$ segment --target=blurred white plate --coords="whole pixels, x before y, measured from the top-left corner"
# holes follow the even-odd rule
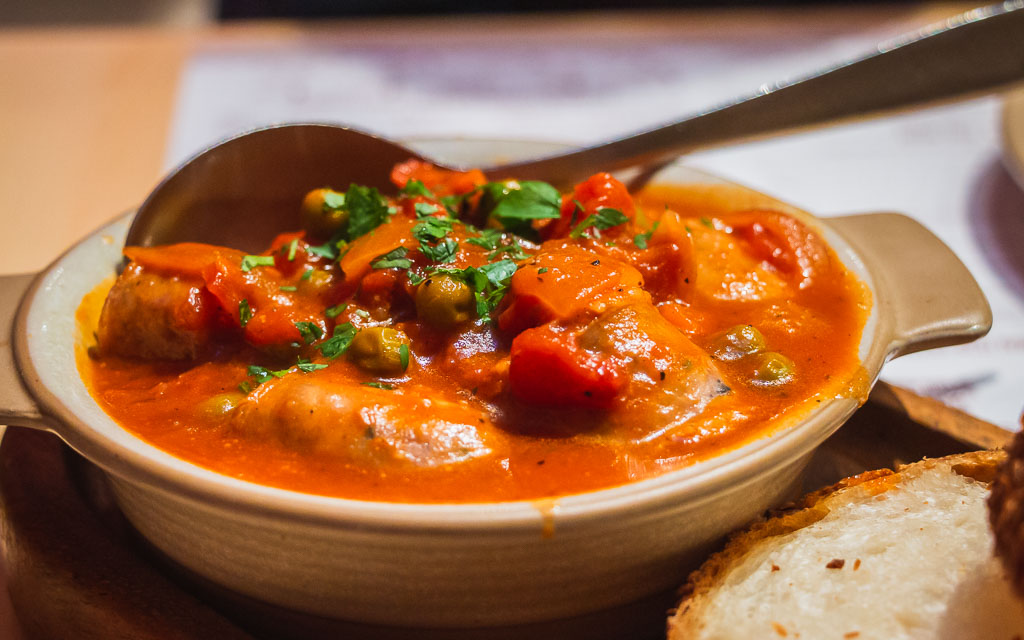
[[[1010,94],[1005,100],[1003,115],[1003,140],[1004,162],[1008,170],[1020,186],[1024,190],[1024,90],[1020,90]]]

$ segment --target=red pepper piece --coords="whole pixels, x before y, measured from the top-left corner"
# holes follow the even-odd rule
[[[614,359],[579,348],[573,334],[559,331],[549,325],[526,330],[517,336],[511,346],[509,376],[510,388],[515,396],[525,402],[539,405],[601,409],[608,409],[627,383],[626,376],[621,373]]]

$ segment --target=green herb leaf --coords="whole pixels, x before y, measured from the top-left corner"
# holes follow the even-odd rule
[[[454,219],[449,218],[426,217],[412,227],[412,235],[421,242],[425,243],[435,241],[445,237],[449,233],[453,230]]]
[[[345,208],[345,194],[337,192],[333,190],[325,190],[323,194],[323,205],[322,209],[326,212],[340,210]]]
[[[503,259],[501,261],[484,265],[478,269],[484,273],[490,283],[496,287],[506,286],[509,280],[516,271],[518,267],[514,261],[509,259]]]
[[[405,257],[409,251],[404,247],[400,246],[393,250],[376,258],[371,264],[372,269],[381,269],[392,268],[407,269],[412,266],[412,261]]]
[[[304,270],[302,275],[300,276],[300,280],[303,281],[307,281],[311,278],[313,271],[313,269],[309,268]]]
[[[244,328],[251,319],[253,315],[249,303],[247,299],[242,299],[239,303],[239,316],[240,326]]]
[[[539,268],[537,271],[538,274],[543,274],[548,272],[550,270],[546,267],[541,267],[543,268]]]
[[[297,291],[297,287],[292,285],[284,285],[279,287],[280,292],[281,291],[288,292],[293,292]]]
[[[283,378],[289,371],[289,369],[277,370],[270,370],[264,367],[257,365],[249,365],[247,371],[249,376],[255,378],[257,384],[261,384],[273,378]]]
[[[418,195],[433,199],[436,196],[419,180],[411,178],[399,192],[405,195],[414,196]]]
[[[452,216],[457,216],[462,205],[466,198],[475,193],[475,190],[465,194],[445,196],[440,199],[441,204],[445,207]]]
[[[414,206],[414,210],[415,214],[418,219],[427,219],[435,217],[439,213],[447,213],[446,209],[443,206],[430,203],[417,202]]]
[[[295,325],[306,344],[311,344],[323,336],[323,330],[317,325],[311,322],[296,322]]]
[[[351,241],[371,231],[387,221],[389,211],[387,203],[376,188],[360,186],[352,184],[345,195],[345,207],[349,213],[349,220],[347,228],[347,240]]]
[[[419,249],[431,262],[446,264],[454,261],[458,251],[458,243],[452,239],[446,239],[434,247],[423,243],[420,244]]]
[[[603,230],[623,224],[629,221],[628,217],[620,211],[612,208],[605,207],[600,209],[594,214],[589,215],[581,222],[574,227],[569,235],[572,238],[579,238],[584,235],[585,230],[592,227],[599,230]]]
[[[506,255],[513,260],[526,260],[532,256],[524,250],[517,238],[513,237],[510,244],[502,246],[497,248],[488,255],[488,260],[492,261],[503,255]]]
[[[274,258],[271,256],[245,255],[242,259],[241,264],[241,270],[244,272],[248,272],[252,269],[258,266],[273,266],[275,263]]]
[[[293,238],[289,244],[288,247],[287,259],[290,261],[294,261],[296,255],[298,244],[298,238]]]
[[[252,388],[251,384],[247,381],[242,381],[244,382],[239,383],[238,388],[242,393],[247,395],[251,392]]]
[[[501,244],[503,237],[503,231],[496,229],[486,229],[479,232],[479,237],[465,239],[467,243],[482,247],[492,251],[497,249]]]
[[[454,269],[438,268],[434,269],[434,273],[442,273],[462,281],[473,289],[476,302],[476,310],[479,317],[483,319],[488,319],[491,312],[498,306],[508,289],[510,279],[519,267],[513,260],[505,259],[498,262],[485,265],[481,267],[468,267],[464,269]]]
[[[700,219],[701,224],[702,224],[707,227],[713,229],[714,227],[713,221],[709,218],[703,215]]]
[[[411,270],[407,272],[408,281],[414,286],[418,285],[425,281],[425,278]]]
[[[295,366],[301,371],[306,373],[327,368],[329,366],[326,364],[319,364],[307,362],[300,362]]]
[[[404,343],[400,346],[399,351],[400,363],[403,371],[407,369],[409,364],[410,355],[409,354],[409,348],[407,344]]]
[[[529,228],[530,220],[552,219],[560,217],[561,195],[552,185],[538,181],[525,181],[520,183],[512,182],[494,182],[483,185],[482,189],[484,193],[494,204],[489,215],[501,224],[505,229],[514,230]]]
[[[660,220],[655,222],[651,229],[647,232],[638,234],[634,236],[634,244],[641,249],[647,249],[649,240],[654,232],[658,227],[660,223]]]
[[[347,322],[340,325],[335,326],[332,336],[319,345],[320,352],[325,358],[332,359],[336,358],[347,350],[358,330],[351,323]]]
[[[378,382],[363,382],[362,385],[384,390],[388,390],[390,391],[395,389],[394,385],[386,383]]]
[[[338,242],[332,241],[322,245],[308,246],[307,249],[307,253],[331,260],[337,259],[340,255]],[[311,272],[311,270],[306,271]]]
[[[339,316],[348,307],[348,303],[340,303],[340,304],[327,308],[324,313],[327,318],[333,319]]]

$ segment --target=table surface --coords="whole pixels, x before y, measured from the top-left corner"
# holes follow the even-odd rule
[[[188,148],[190,132],[182,130],[182,114],[196,107],[183,99],[196,96],[196,74],[183,79],[198,55],[246,56],[257,50],[264,58],[313,43],[332,42],[368,50],[395,44],[448,42],[455,36],[465,52],[482,42],[499,40],[529,47],[531,42],[637,42],[648,40],[671,42],[680,37],[708,44],[707,34],[718,34],[749,56],[737,42],[798,41],[809,34],[821,38],[881,29],[900,31],[954,14],[965,4],[929,4],[894,7],[700,11],[499,17],[441,18],[342,21],[325,23],[243,23],[199,29],[119,28],[0,30],[0,78],[0,237],[5,251],[0,252],[0,273],[38,271],[73,242],[105,221],[137,204],[158,180],[165,167]],[[7,598],[0,598],[0,638],[20,638]],[[417,131],[415,124],[395,129],[397,135]],[[480,134],[482,130],[467,122],[467,133]],[[183,97],[182,84],[188,80],[192,93]],[[426,122],[423,133],[436,134]]]

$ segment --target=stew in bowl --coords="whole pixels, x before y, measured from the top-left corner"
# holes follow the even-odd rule
[[[281,233],[261,255],[196,243],[126,248],[127,266],[113,283],[86,297],[80,311],[86,343],[79,365],[92,393],[107,412],[133,433],[166,451],[213,470],[257,483],[322,495],[393,502],[493,502],[544,498],[601,489],[653,476],[708,458],[766,433],[827,399],[867,393],[858,348],[871,303],[869,290],[845,266],[815,229],[792,215],[771,208],[721,212],[689,202],[679,187],[660,186],[634,196],[610,174],[597,174],[563,195],[544,182],[488,181],[479,171],[451,172],[413,159],[394,168],[395,198],[356,184],[342,191],[319,187],[295,204],[297,231]]]

